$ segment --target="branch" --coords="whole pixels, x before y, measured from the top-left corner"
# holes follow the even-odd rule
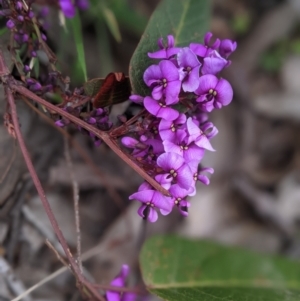
[[[20,85],[14,83],[10,83],[10,88],[15,91],[23,95],[44,106],[50,111],[52,111],[68,119],[75,124],[80,126],[90,132],[94,134],[105,142],[120,158],[130,166],[143,178],[158,191],[167,196],[170,196],[169,192],[165,189],[149,175],[130,158],[127,154],[123,152],[113,139],[110,137],[109,133],[99,130],[73,115],[54,105],[48,102],[35,94],[26,88]]]
[[[5,91],[11,111],[12,120],[16,136],[26,164],[33,181],[43,205],[50,222],[57,237],[64,251],[70,265],[71,269],[76,276],[76,278],[80,284],[84,284],[88,289],[91,294],[99,300],[105,301],[104,297],[100,295],[98,291],[85,279],[80,270],[73,256],[61,231],[54,215],[47,199],[43,188],[35,170],[31,160],[20,129],[15,102],[11,91],[9,87],[5,84]]]

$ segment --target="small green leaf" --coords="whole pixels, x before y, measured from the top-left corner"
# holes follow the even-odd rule
[[[300,262],[291,260],[276,256],[256,253],[237,248],[223,246],[212,242],[191,240],[173,236],[161,236],[149,239],[143,247],[140,257],[141,267],[144,280],[149,291],[166,300],[173,301],[216,301],[220,300],[229,301],[300,301]]]
[[[73,30],[74,38],[77,52],[78,56],[78,61],[81,67],[83,74],[83,75],[85,82],[87,79],[87,72],[86,65],[84,48],[82,32],[81,20],[79,15],[77,12],[76,15],[72,18],[67,20],[68,23],[69,21],[71,25]]]
[[[100,89],[103,83],[103,78],[94,78],[84,83],[83,87],[86,95],[92,97],[96,95]]]
[[[144,96],[149,92],[143,81],[143,73],[148,66],[154,63],[154,60],[150,60],[147,55],[148,52],[158,51],[157,40],[162,37],[166,39],[167,35],[171,34],[175,36],[175,42],[177,46],[187,46],[192,42],[202,42],[204,34],[208,31],[209,25],[210,8],[208,0],[163,0],[153,13],[150,20],[140,41],[131,59],[129,73],[132,86],[134,93]]]

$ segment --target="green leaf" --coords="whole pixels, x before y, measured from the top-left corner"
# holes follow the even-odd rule
[[[73,30],[74,38],[77,52],[78,56],[78,61],[80,65],[83,75],[85,82],[87,79],[87,73],[85,57],[84,46],[83,42],[82,31],[81,20],[79,15],[77,11],[75,16],[71,19],[67,19],[67,22],[70,22]]]
[[[140,257],[141,267],[144,280],[149,291],[166,300],[173,301],[216,301],[220,300],[229,301],[300,301],[300,262],[276,256],[256,253],[237,248],[223,246],[212,242],[191,240],[174,236],[161,236],[149,239],[143,247]]]
[[[96,95],[101,87],[103,83],[103,78],[94,78],[84,83],[83,87],[84,87],[85,94],[92,97]]]
[[[158,50],[157,41],[161,37],[165,38],[170,34],[175,35],[175,44],[178,46],[187,46],[192,42],[202,42],[204,34],[208,31],[210,11],[208,0],[163,0],[153,13],[142,37],[131,59],[129,73],[133,91],[135,93],[143,96],[147,95],[149,91],[143,81],[143,73],[148,66],[154,63],[154,60],[148,59],[147,53]]]

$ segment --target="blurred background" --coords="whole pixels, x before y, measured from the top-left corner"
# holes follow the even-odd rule
[[[235,93],[234,99],[231,105],[213,113],[211,119],[220,131],[211,143],[217,151],[206,155],[203,164],[216,169],[209,186],[199,185],[197,195],[191,199],[191,206],[188,218],[181,218],[176,210],[168,217],[160,217],[158,223],[145,225],[136,213],[138,205],[128,202],[128,196],[136,190],[142,179],[104,145],[95,149],[91,140],[74,129],[68,131],[72,138],[71,145],[67,145],[65,137],[50,123],[22,102],[18,105],[20,122],[34,163],[58,221],[72,251],[76,254],[76,234],[74,222],[73,195],[74,178],[79,187],[82,249],[86,273],[91,280],[100,283],[108,283],[118,272],[122,263],[128,263],[133,271],[131,285],[140,285],[137,258],[142,241],[147,237],[156,233],[175,233],[194,238],[205,238],[262,252],[282,254],[296,258],[300,258],[300,142],[299,138],[300,122],[300,0],[252,0],[213,0],[210,29],[215,37],[235,39],[239,46],[231,57],[232,65],[221,75],[232,83]],[[7,133],[5,127],[0,125],[0,300],[9,300],[62,267],[54,253],[45,243],[46,236],[57,250],[62,254],[32,183],[16,143]],[[111,72],[128,72],[129,60],[158,1],[119,0],[95,1],[90,2],[92,9],[80,12],[83,30],[88,78],[102,77]],[[72,33],[61,28],[56,11],[51,10],[47,22],[49,44],[58,56],[60,69],[64,75],[70,77],[72,88],[83,84],[83,75],[76,59],[77,55]],[[82,300],[75,287],[74,278],[69,272],[62,271],[23,300]],[[127,102],[112,108],[112,117],[132,109]],[[1,117],[6,109],[3,98],[0,104]]]

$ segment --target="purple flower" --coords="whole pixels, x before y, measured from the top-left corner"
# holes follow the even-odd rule
[[[131,95],[129,98],[131,101],[138,104],[142,104],[144,99],[145,98],[139,95]]]
[[[176,183],[181,187],[185,189],[189,189],[191,185],[192,177],[193,177],[192,172],[188,165],[185,163],[185,159],[177,153],[168,152],[160,155],[157,159],[157,165],[162,168],[166,173],[167,171],[167,176],[172,179],[174,183]]]
[[[153,115],[160,118],[171,121],[176,119],[179,115],[178,111],[170,107],[162,100],[158,101],[148,96],[144,98],[144,105],[147,111]]]
[[[204,46],[203,44],[195,43],[191,43],[190,45],[190,49],[199,56],[203,58],[203,57],[207,56],[207,52],[211,50],[214,50],[218,48],[220,44],[220,40],[218,39],[217,38],[213,45],[209,46],[209,44],[210,40],[213,35],[211,32],[209,32],[205,34],[204,39]]]
[[[222,70],[226,67],[231,63],[222,57],[220,55],[216,50],[209,50],[205,58],[203,60],[203,65],[201,69],[201,72],[203,75],[208,74],[216,74]]]
[[[184,199],[187,197],[187,191],[183,189],[178,185],[172,185],[169,191],[171,194],[173,203],[178,207],[180,213],[184,216],[188,216],[188,208],[190,207],[190,203]]]
[[[144,81],[148,87],[153,88],[152,93],[152,97],[156,100],[160,100],[164,95],[165,100],[168,105],[177,103],[179,101],[178,97],[181,87],[181,82],[179,79],[179,72],[175,65],[170,61],[166,60],[162,60],[158,65],[152,65],[147,68],[144,73]]]
[[[211,151],[215,151],[213,147],[211,145],[208,138],[207,137],[200,129],[195,123],[191,117],[187,120],[188,143],[194,142],[197,146]]]
[[[180,114],[179,114],[178,118],[172,121],[162,119],[159,124],[159,133],[162,140],[166,140],[173,141],[176,139],[176,135],[177,129],[181,127],[182,125],[186,123],[186,115],[182,113]]]
[[[202,159],[204,155],[205,151],[204,149],[199,147],[193,142],[188,143],[188,136],[185,130],[178,130],[177,133],[175,141],[167,141],[169,140],[163,141],[163,143],[165,152],[172,152],[176,153],[180,155],[184,158],[186,163],[188,163],[191,161],[196,161],[200,162]]]
[[[205,75],[200,77],[200,81],[199,86],[195,92],[199,97],[195,100],[200,103],[201,110],[202,109],[208,112],[210,112],[215,108],[219,109],[223,106],[228,105],[232,100],[233,96],[233,92],[232,88],[230,84],[227,80],[223,79],[219,79],[213,75]]]
[[[163,215],[167,215],[171,212],[172,208],[170,201],[170,198],[163,195],[159,192],[152,189],[150,185],[145,183],[140,186],[139,191],[129,196],[130,201],[135,199],[141,202],[142,204],[137,213],[144,219],[148,219],[152,223],[158,220],[158,215],[155,208],[161,209],[160,210]]]
[[[219,48],[219,52],[221,56],[227,59],[231,53],[235,51],[237,47],[237,43],[234,41],[227,39],[223,39],[225,40],[222,40]]]
[[[150,58],[159,59],[168,59],[179,52],[180,48],[176,47],[174,47],[174,38],[172,35],[168,35],[167,38],[167,45],[165,46],[163,42],[163,38],[160,38],[158,41],[158,45],[160,49],[160,50],[157,51],[152,53],[148,53],[148,55]]]
[[[73,18],[75,16],[76,12],[75,8],[72,2],[72,0],[59,0],[59,3],[62,11],[64,15],[68,18]]]
[[[208,177],[205,175],[200,173],[205,172],[207,172],[211,174],[215,173],[214,172],[214,169],[210,167],[206,167],[208,168],[200,168],[198,171],[197,176],[197,180],[198,180],[204,184],[205,185],[209,185],[210,181]]]
[[[177,60],[179,67],[180,77],[182,81],[182,87],[185,92],[194,92],[197,88],[199,85],[199,70],[201,65],[195,54],[190,48],[186,47],[181,49],[177,56]]]
[[[108,290],[106,293],[106,295],[107,301],[134,301],[136,297],[137,296],[133,293],[125,293],[122,295],[121,296],[122,293],[118,291],[112,291]],[[120,287],[124,287],[126,279],[128,276],[130,270],[129,267],[130,266],[123,264],[120,272],[117,276],[117,277],[112,280],[110,284],[111,286]]]

